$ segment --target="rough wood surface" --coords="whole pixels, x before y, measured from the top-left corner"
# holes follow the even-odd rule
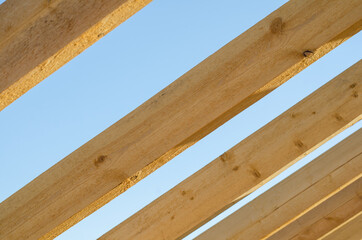
[[[316,204],[322,201],[335,191],[339,191],[342,186],[349,183],[362,175],[362,130],[360,130],[305,166],[243,207],[196,238],[197,240],[216,239],[241,239],[256,240],[261,239],[285,225],[294,218],[311,208]]]
[[[360,178],[335,194],[303,215],[297,218],[285,227],[265,239],[272,240],[284,240],[291,239],[289,240],[306,239],[318,239],[335,228],[342,224],[355,215],[362,211],[362,176]]]
[[[150,2],[152,0],[109,0],[105,1],[91,0],[6,0],[0,7],[0,111],[37,84],[87,48]]]
[[[51,238],[67,229],[126,190],[160,166],[253,103],[308,66],[361,29],[361,13],[362,3],[358,0],[331,0],[292,0],[222,48],[142,105],[52,167],[0,204],[0,238]],[[351,121],[352,116],[347,113],[344,119],[335,123],[341,128]],[[310,56],[304,56],[306,49],[315,53]]]
[[[346,240],[344,239],[353,240],[361,240],[362,236],[362,211],[351,218],[350,218],[350,219],[328,233],[324,236],[319,239],[324,240]]]
[[[360,61],[293,107],[219,157],[190,177],[185,180],[125,221],[104,235],[99,239],[178,239],[184,236],[263,184],[284,169],[313,150],[341,130],[362,118],[362,98],[360,97],[362,89],[362,61]]]

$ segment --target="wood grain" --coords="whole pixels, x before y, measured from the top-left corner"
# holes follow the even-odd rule
[[[304,167],[258,197],[229,216],[196,238],[197,240],[212,239],[246,239],[255,240],[260,239],[281,228],[297,217],[324,200],[343,186],[349,183],[362,175],[362,129],[361,129],[331,149],[308,164]]]
[[[152,0],[110,0],[104,1],[90,0],[6,0],[0,7],[0,111],[10,104],[26,92],[101,38],[150,2]]]
[[[58,235],[120,194],[235,115],[255,102],[321,57],[360,30],[362,26],[361,16],[362,4],[359,0],[331,0],[292,0],[216,52],[152,98],[52,167],[0,204],[0,238],[23,239],[51,238]],[[335,123],[337,127],[336,131],[353,122],[357,115],[352,115],[347,111],[343,120]],[[310,56],[304,56],[306,49],[315,53]]]
[[[268,181],[289,166],[306,155],[339,132],[362,118],[362,100],[359,96],[362,90],[362,61],[360,61],[262,128],[247,138],[163,195],[134,215],[105,234],[99,239],[180,239]]]
[[[277,240],[318,239],[330,231],[342,224],[355,215],[362,211],[362,177],[357,180],[330,197],[320,204],[275,233],[264,239],[273,240]]]
[[[357,214],[330,232],[320,238],[322,240],[341,240],[345,239],[352,240],[361,240],[362,236],[362,211]]]

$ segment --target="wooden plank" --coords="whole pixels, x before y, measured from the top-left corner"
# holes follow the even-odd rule
[[[359,0],[348,0],[348,4],[340,0],[302,0],[292,0],[201,63],[135,110],[38,177],[22,189],[0,204],[0,238],[14,238],[26,236],[30,238],[49,238],[57,235],[111,200],[156,169],[164,163],[252,104],[332,49],[359,30],[362,26],[361,14],[362,4]],[[348,111],[349,104],[344,102],[346,112],[342,119],[335,123],[333,130],[326,137],[356,120],[359,115]],[[305,50],[311,50],[315,54],[304,56]],[[347,99],[342,97],[340,102]]]
[[[10,104],[23,94],[33,87],[112,30],[150,2],[152,0],[109,0],[105,1],[87,0],[6,0],[0,7],[0,111]]]
[[[362,129],[361,129],[304,167],[258,197],[243,207],[196,238],[197,240],[210,239],[263,239],[264,237],[286,225],[297,216],[304,213],[336,192],[344,185],[349,183],[362,175]]]
[[[165,194],[125,221],[104,235],[101,239],[178,239],[184,236],[263,184],[284,169],[313,150],[347,125],[362,118],[362,100],[358,95],[362,90],[362,61],[360,61],[299,103],[244,140]]]
[[[333,230],[322,237],[319,239],[326,240],[340,240],[344,239],[353,240],[361,240],[362,236],[362,211],[361,211],[353,217]]]
[[[362,176],[360,178],[351,184],[329,198],[328,199],[309,211],[296,219],[285,227],[270,236],[266,236],[268,240],[284,240],[291,239],[289,240],[304,239],[318,239],[341,224],[345,222],[352,217],[362,211],[362,201],[361,197],[362,193]]]

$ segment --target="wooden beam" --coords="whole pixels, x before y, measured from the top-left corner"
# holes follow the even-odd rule
[[[346,187],[303,215],[297,218],[285,227],[281,229],[267,238],[269,240],[284,240],[291,239],[289,240],[306,239],[318,239],[341,224],[345,222],[352,217],[362,211],[362,201],[361,197],[362,193],[362,176],[360,178]]]
[[[152,0],[109,0],[105,1],[87,0],[6,0],[0,7],[0,111],[73,58],[83,51],[149,3]]]
[[[258,100],[361,29],[362,25],[361,15],[362,3],[358,0],[319,0],[292,0],[270,15],[208,58],[135,110],[48,170],[0,204],[0,238],[8,239],[26,236],[30,238],[49,238],[54,237],[99,208],[126,190],[131,186],[235,115]],[[357,112],[349,113],[348,106],[354,102],[349,102],[342,96],[336,103],[344,102],[345,115],[342,120],[335,123],[326,137],[352,123],[358,118]],[[303,54],[307,50],[315,54]]]
[[[323,240],[340,240],[344,239],[353,240],[361,240],[362,232],[362,211],[361,211],[350,219],[336,228],[331,231],[324,236],[319,239]]]
[[[196,238],[197,240],[212,239],[248,239],[252,240],[263,239],[267,236],[286,225],[294,218],[307,211],[333,194],[343,186],[361,176],[362,166],[362,129],[361,129],[334,147],[305,166],[243,207]]]
[[[293,107],[213,161],[209,164],[131,217],[104,235],[101,239],[177,239],[181,238],[259,187],[286,168],[319,146],[342,129],[362,118],[362,99],[358,96],[362,89],[362,61],[360,61]]]

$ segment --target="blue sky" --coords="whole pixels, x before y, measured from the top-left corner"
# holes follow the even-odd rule
[[[178,1],[154,0],[154,1],[102,39],[24,95],[0,113],[0,158],[2,166],[0,170],[0,201],[2,201],[60,160],[121,118],[211,54],[286,2],[279,0],[270,1],[266,0],[252,1],[226,0],[222,2],[215,0],[190,0]],[[57,238],[58,239],[95,239],[158,197],[290,107],[359,60],[362,55],[361,41],[362,34],[359,33],[254,105],[244,111],[117,198]],[[291,173],[362,126],[358,123],[326,144],[285,172],[279,179]],[[210,223],[186,238],[190,239],[201,231],[241,206],[271,185],[270,184],[231,208]]]

